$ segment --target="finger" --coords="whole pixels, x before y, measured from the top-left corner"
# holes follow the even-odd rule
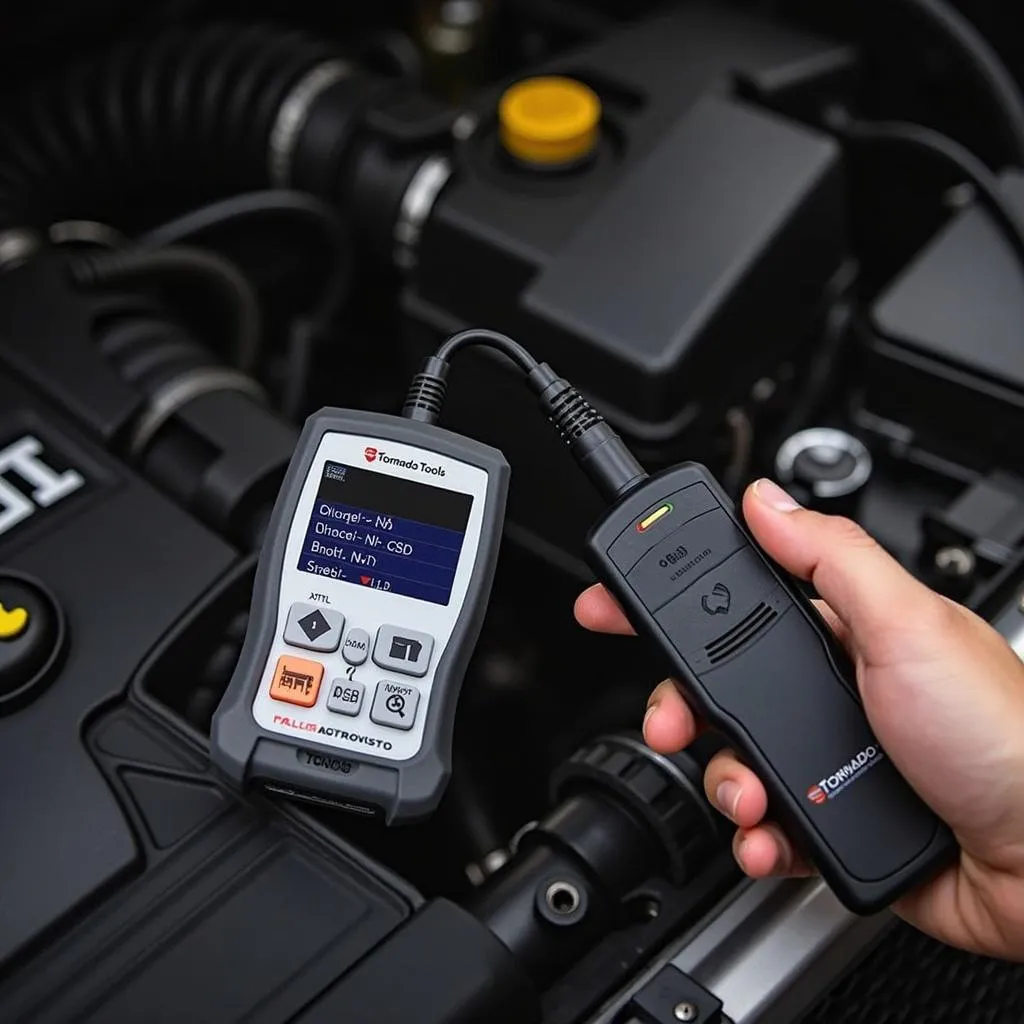
[[[847,519],[806,511],[772,481],[760,480],[747,490],[743,506],[747,524],[767,553],[789,572],[812,582],[818,592],[857,639],[859,651],[866,661],[879,664],[892,657],[894,629],[904,633],[910,623],[915,631],[934,633],[941,618],[951,618],[954,614],[938,597],[908,573],[859,526]]]
[[[828,627],[851,656],[855,655],[855,640],[849,629],[836,613],[826,602],[819,599],[812,602]]]
[[[574,610],[577,621],[587,629],[597,632],[624,635],[634,635],[634,631],[618,603],[601,584],[596,584],[585,591],[577,598]]]
[[[808,877],[814,873],[797,851],[783,831],[775,823],[766,823],[751,829],[737,831],[733,843],[734,856],[742,870],[751,878],[760,879],[771,877]]]
[[[705,792],[710,802],[724,815],[741,828],[749,829],[761,822],[767,811],[767,795],[762,784],[753,771],[741,763],[732,751],[726,750],[715,755],[706,767],[704,779]]]
[[[675,684],[670,680],[665,680],[652,692],[643,724],[644,740],[654,751],[666,754],[676,753],[690,745],[698,735],[700,726]]]

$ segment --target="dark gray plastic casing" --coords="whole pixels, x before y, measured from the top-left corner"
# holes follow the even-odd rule
[[[211,725],[211,761],[237,789],[256,782],[303,798],[381,811],[388,825],[420,820],[435,810],[450,776],[453,727],[461,685],[484,620],[497,563],[511,468],[500,451],[438,427],[382,414],[326,408],[307,419],[275,505],[257,568],[249,625],[238,664]],[[324,437],[330,434],[355,435],[408,445],[484,470],[487,479],[478,544],[468,586],[449,639],[439,653],[425,714],[422,742],[414,756],[398,761],[357,749],[343,749],[302,736],[281,736],[258,725],[252,708],[277,639],[278,609],[287,546],[303,490]]]

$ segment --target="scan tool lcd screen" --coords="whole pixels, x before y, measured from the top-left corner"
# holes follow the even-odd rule
[[[443,605],[449,602],[473,500],[470,495],[328,460],[325,464],[297,568],[306,572]]]

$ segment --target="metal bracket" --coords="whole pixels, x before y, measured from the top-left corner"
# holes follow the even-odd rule
[[[623,1024],[723,1024],[722,1008],[723,1003],[691,978],[674,966],[668,965],[634,995],[620,1019]]]

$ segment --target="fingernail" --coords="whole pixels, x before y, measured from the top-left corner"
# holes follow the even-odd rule
[[[789,494],[771,480],[765,479],[760,479],[753,486],[753,493],[758,500],[779,512],[789,513],[800,509],[802,507]]]
[[[787,837],[777,828],[769,824],[766,829],[774,839],[777,851],[778,860],[773,873],[779,875],[785,876],[789,874],[792,868],[794,857],[793,850]]]
[[[737,840],[734,849],[734,857],[741,870],[746,871],[745,864],[745,851],[748,841],[745,836]]]
[[[646,728],[653,715],[658,711],[658,703],[652,703],[648,708],[645,714],[643,724],[643,729],[646,730]]]
[[[733,781],[727,781],[721,783],[716,790],[715,797],[716,804],[719,810],[731,819],[735,820],[736,812],[742,793],[740,785]]]

